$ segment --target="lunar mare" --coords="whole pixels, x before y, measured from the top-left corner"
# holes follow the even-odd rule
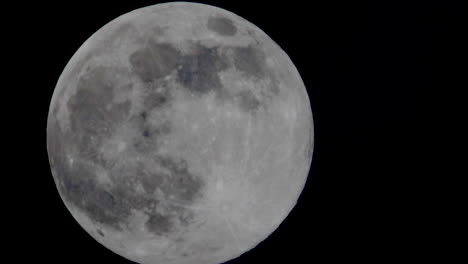
[[[313,151],[313,122],[307,92],[296,68],[282,49],[261,30],[246,20],[226,10],[202,4],[175,2],[145,7],[123,15],[107,24],[90,37],[73,56],[60,76],[51,101],[47,126],[47,146],[52,173],[60,195],[66,206],[78,223],[95,239],[113,252],[138,263],[191,263],[218,264],[239,256],[254,247],[274,231],[294,207],[306,181]]]

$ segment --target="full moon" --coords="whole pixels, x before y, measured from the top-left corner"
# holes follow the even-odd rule
[[[235,14],[220,8],[196,3],[175,2],[155,5],[131,11],[106,24],[85,41],[69,61],[58,80],[50,104],[47,127],[47,147],[52,174],[61,198],[76,221],[97,241],[110,250],[129,260],[144,264],[219,264],[235,258],[252,249],[271,234],[293,209],[305,184],[312,160],[313,140],[313,119],[307,91],[296,68],[285,52],[259,28]]]

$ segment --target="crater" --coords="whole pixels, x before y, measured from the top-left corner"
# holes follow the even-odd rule
[[[208,29],[215,32],[220,35],[225,36],[232,36],[236,34],[237,33],[237,29],[232,20],[229,19],[225,17],[215,16],[209,18],[207,23],[206,25]]]
[[[148,219],[145,223],[145,225],[150,232],[154,234],[161,235],[165,234],[170,233],[173,226],[173,223],[170,216],[157,213],[150,213],[152,214],[148,214]]]
[[[253,93],[252,91],[248,90],[242,90],[237,94],[238,104],[241,109],[245,112],[253,112],[257,110],[261,105],[261,103]]]
[[[102,237],[106,236],[105,235],[101,230],[97,229],[96,232]]]
[[[246,47],[233,47],[233,59],[234,65],[238,70],[243,72],[249,76],[259,78],[263,78],[265,75],[265,57],[264,52],[252,45],[250,45]]]
[[[171,45],[166,43],[157,43],[151,40],[149,40],[145,47],[134,52],[129,57],[130,63],[135,74],[145,83],[153,81],[169,74],[175,67],[180,53]]]
[[[198,95],[202,95],[212,91],[217,91],[221,89],[222,85],[217,72],[224,70],[228,67],[228,61],[224,57],[220,55],[216,47],[206,47],[196,43],[191,54],[181,56],[178,62],[177,80],[188,90],[193,94]]]

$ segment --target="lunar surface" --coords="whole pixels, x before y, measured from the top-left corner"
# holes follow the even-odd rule
[[[145,264],[218,264],[240,256],[268,237],[282,222],[295,205],[306,181],[312,157],[313,141],[313,119],[307,92],[296,68],[282,49],[261,30],[241,17],[222,9],[202,4],[175,2],[141,8],[121,16],[102,27],[83,44],[67,64],[57,83],[50,105],[47,128],[47,146],[52,174],[61,198],[77,222],[97,241],[114,252],[134,262]]]

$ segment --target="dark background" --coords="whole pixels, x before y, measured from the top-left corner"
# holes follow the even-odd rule
[[[313,162],[307,183],[297,205],[286,220],[270,237],[255,248],[229,263],[329,263],[337,260],[350,261],[418,260],[422,256],[436,257],[439,251],[428,249],[436,233],[427,212],[436,200],[426,190],[432,179],[427,172],[433,165],[425,158],[436,142],[423,127],[427,116],[436,116],[440,101],[427,101],[426,95],[435,89],[459,85],[450,77],[462,72],[451,65],[464,32],[453,26],[461,24],[461,17],[467,14],[460,4],[424,1],[343,1],[253,1],[202,1],[231,11],[257,25],[285,50],[295,64],[308,90],[314,117],[315,139]],[[97,243],[76,223],[60,199],[49,168],[46,146],[46,121],[50,100],[57,81],[65,65],[85,40],[101,27],[118,16],[138,8],[154,4],[159,1],[42,1],[4,10],[16,17],[4,25],[13,24],[10,44],[21,51],[10,55],[17,56],[13,69],[21,71],[19,86],[28,89],[17,89],[20,107],[13,110],[15,116],[26,116],[30,120],[25,124],[19,117],[12,120],[14,136],[21,138],[20,153],[29,152],[27,164],[14,153],[12,163],[19,172],[20,190],[12,189],[18,202],[9,212],[15,234],[11,247],[17,258],[32,258],[38,262],[63,263],[130,263]],[[429,103],[434,107],[422,108]]]

